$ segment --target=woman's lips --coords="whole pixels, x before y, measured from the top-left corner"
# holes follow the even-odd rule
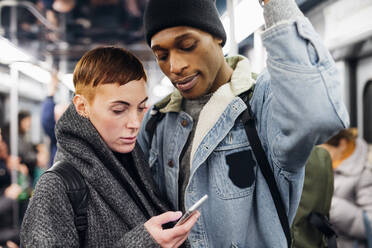
[[[190,77],[183,80],[179,80],[179,81],[175,83],[176,87],[181,91],[186,91],[194,87],[197,82],[197,79],[199,75],[199,73],[196,73],[196,74]]]
[[[121,140],[125,143],[127,144],[131,144],[136,142],[136,137],[121,137],[120,140]]]

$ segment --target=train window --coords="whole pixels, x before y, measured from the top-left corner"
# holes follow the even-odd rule
[[[372,80],[369,80],[366,84],[363,94],[363,120],[364,118],[363,128],[364,138],[368,143],[372,143]]]

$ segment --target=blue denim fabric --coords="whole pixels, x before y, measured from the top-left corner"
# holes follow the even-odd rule
[[[290,21],[276,25],[263,33],[263,42],[268,52],[267,69],[257,78],[254,93],[250,102],[256,119],[257,130],[272,168],[290,220],[292,223],[300,199],[304,175],[304,166],[313,146],[322,142],[339,130],[348,126],[348,114],[341,100],[339,76],[332,58],[307,19],[299,18],[294,21]],[[230,168],[226,158],[231,154],[242,152],[251,154],[251,148],[239,116],[247,107],[237,95],[231,101],[219,117],[213,127],[206,133],[192,158],[190,179],[185,194],[185,204],[187,209],[206,193],[210,198],[200,207],[201,216],[188,237],[192,247],[263,247],[287,247],[286,241],[270,192],[261,172],[253,158],[247,162],[254,179],[247,187],[239,187],[229,178]],[[143,126],[138,141],[148,159],[156,182],[159,186],[161,193],[178,209],[178,188],[179,158],[193,124],[191,117],[185,112],[167,112],[165,116],[158,124],[151,145],[144,128],[150,116],[148,112],[143,121]],[[186,119],[189,125],[180,124]]]

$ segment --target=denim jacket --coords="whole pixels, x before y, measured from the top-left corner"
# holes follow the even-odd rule
[[[303,183],[305,163],[314,145],[322,143],[330,136],[339,130],[348,126],[348,115],[340,94],[340,79],[333,60],[308,20],[303,17],[279,23],[265,31],[262,36],[264,45],[268,51],[267,69],[260,74],[255,82],[252,77],[248,60],[242,57],[235,57],[227,60],[234,70],[231,81],[220,87],[212,96],[201,111],[192,143],[190,177],[185,194],[185,210],[205,194],[210,197],[200,208],[201,216],[189,235],[189,241],[192,247],[263,247],[287,247],[287,243],[268,187],[254,157],[240,117],[247,105],[237,96],[255,85],[254,92],[250,102],[260,138],[272,169],[290,221],[292,223],[300,199]],[[155,180],[164,196],[178,209],[178,192],[179,158],[193,125],[193,119],[181,109],[182,95],[176,90],[167,100],[159,104],[160,111],[166,114],[158,123],[151,144],[149,144],[149,135],[144,128],[151,115],[151,108],[146,115],[138,141],[147,157]]]

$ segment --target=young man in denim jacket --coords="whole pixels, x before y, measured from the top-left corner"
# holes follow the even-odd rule
[[[287,241],[282,228],[267,184],[254,157],[240,116],[247,107],[239,95],[255,86],[250,102],[260,139],[274,174],[290,222],[292,222],[300,199],[304,175],[304,165],[314,145],[322,143],[331,135],[348,125],[348,114],[341,100],[339,76],[333,60],[311,25],[298,8],[293,0],[265,0],[264,9],[266,28],[262,38],[268,54],[267,68],[254,80],[248,60],[240,56],[225,59],[222,50],[226,36],[213,0],[150,0],[145,13],[145,35],[162,71],[172,82],[177,90],[150,109],[144,120],[138,141],[149,161],[155,180],[161,191],[176,208],[184,211],[204,195],[208,193],[209,199],[200,207],[201,216],[188,237],[191,247],[287,247]],[[157,111],[165,114],[158,120],[153,136],[145,128],[152,114]]]

